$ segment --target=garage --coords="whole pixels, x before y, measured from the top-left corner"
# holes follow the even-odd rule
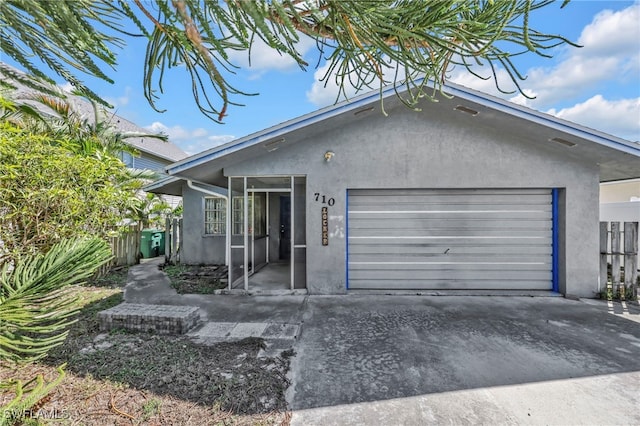
[[[225,253],[245,251],[250,261],[237,265],[248,274],[258,261],[251,258],[251,243],[260,244],[262,235],[249,235],[250,222],[245,223],[244,245],[233,243],[229,237],[206,235],[206,193],[192,188],[205,188],[231,198],[244,194],[258,194],[275,190],[259,181],[295,176],[293,203],[302,214],[290,213],[294,232],[287,233],[287,221],[272,224],[261,232],[272,241],[289,241],[296,266],[293,274],[287,273],[274,288],[248,286],[240,291],[322,295],[372,292],[388,294],[557,295],[590,299],[601,292],[599,239],[599,183],[640,177],[640,145],[448,82],[435,102],[421,100],[419,110],[407,109],[393,86],[383,89],[384,112],[381,107],[379,92],[367,93],[214,148],[168,167],[169,181],[155,186],[155,191],[182,192],[184,203],[184,243],[179,254],[182,262],[196,264],[219,248],[219,240],[227,240]],[[224,223],[231,232],[243,217],[228,210]],[[278,197],[290,195],[287,185],[278,187]],[[234,190],[234,182],[247,182]],[[268,217],[280,218],[275,212]]]
[[[347,285],[350,290],[550,290],[554,289],[554,248],[557,244],[554,232],[554,202],[558,193],[551,189],[526,189],[348,189],[347,252]]]

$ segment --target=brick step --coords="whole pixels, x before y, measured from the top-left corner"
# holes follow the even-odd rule
[[[137,304],[131,303],[124,303],[98,313],[100,328],[103,331],[108,331],[116,329],[122,329],[155,333],[162,334],[185,334],[197,324],[200,320],[199,308],[190,306]]]

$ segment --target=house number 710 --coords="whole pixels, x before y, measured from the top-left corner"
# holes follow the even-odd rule
[[[329,206],[333,206],[335,203],[335,199],[331,197],[329,198],[328,199],[326,195],[318,193],[314,193],[315,201],[317,202],[321,202],[322,204],[326,204]]]

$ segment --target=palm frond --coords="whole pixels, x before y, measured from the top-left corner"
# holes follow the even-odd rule
[[[484,63],[491,69],[504,68],[517,90],[525,94],[519,83],[524,78],[509,59],[524,52],[546,57],[553,48],[561,44],[577,45],[561,35],[543,33],[532,28],[531,17],[536,10],[553,5],[551,0],[229,0],[160,0],[148,1],[78,0],[74,1],[6,0],[0,3],[0,42],[5,53],[34,75],[47,81],[52,81],[31,59],[37,56],[51,70],[71,83],[84,95],[98,102],[105,103],[83,83],[77,72],[112,81],[103,68],[114,68],[117,61],[112,49],[125,43],[118,36],[130,37],[144,35],[148,40],[142,74],[145,96],[154,110],[163,111],[157,104],[168,69],[176,68],[187,74],[195,102],[202,113],[216,122],[222,121],[231,105],[240,105],[235,98],[248,94],[231,83],[236,67],[230,60],[230,51],[245,51],[250,59],[255,40],[260,40],[283,56],[291,58],[304,70],[308,65],[298,47],[302,34],[314,40],[320,53],[328,51],[328,73],[324,79],[333,78],[345,94],[348,84],[359,90],[377,88],[386,83],[416,91],[402,100],[411,107],[421,95],[431,96],[441,88],[452,65],[459,64],[472,73],[471,63]]]
[[[19,362],[32,361],[44,357],[50,349],[62,343],[66,337],[66,329],[73,321],[73,317],[78,310],[77,293],[71,286],[79,284],[93,275],[96,270],[111,259],[111,250],[105,242],[96,238],[77,238],[62,241],[54,246],[44,255],[25,256],[12,265],[6,263],[0,270],[0,358]]]

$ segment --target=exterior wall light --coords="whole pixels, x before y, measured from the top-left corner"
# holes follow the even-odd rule
[[[336,154],[332,151],[328,151],[324,154],[324,158],[326,162],[329,162],[335,155]]]

